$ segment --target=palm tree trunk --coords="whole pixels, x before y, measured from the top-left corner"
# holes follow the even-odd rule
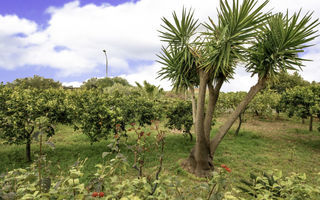
[[[209,98],[207,111],[205,116],[204,125],[204,129],[206,137],[208,144],[210,143],[210,136],[212,120],[215,108],[220,92],[220,90],[225,79],[223,78],[218,80],[216,85],[214,88],[213,86],[210,82],[208,85],[209,93]]]
[[[204,130],[204,122],[205,104],[206,88],[207,86],[208,74],[201,70],[199,75],[200,75],[199,93],[198,98],[197,106],[196,123],[195,125],[196,129],[196,142],[194,154],[196,164],[194,173],[198,176],[202,176],[206,174],[206,171],[210,171],[209,160],[210,149],[207,142]]]
[[[264,77],[260,79],[259,79],[258,83],[252,87],[250,89],[247,95],[244,99],[237,107],[234,112],[230,115],[226,122],[220,127],[217,133],[213,139],[211,140],[210,145],[211,155],[214,156],[214,152],[215,153],[218,146],[222,140],[223,138],[241,113],[243,112],[246,107],[258,92],[265,87],[267,79],[268,78]]]
[[[197,107],[196,102],[197,104],[196,100],[194,88],[194,86],[190,86],[189,88],[191,92],[192,98],[192,106],[193,122],[194,126],[195,126]]]
[[[212,169],[211,163],[211,159],[209,159],[210,149],[206,140],[204,129],[204,122],[205,100],[206,90],[207,84],[208,74],[201,70],[199,73],[200,80],[198,98],[197,104],[196,121],[195,125],[196,135],[196,142],[195,146],[191,151],[188,159],[183,162],[182,165],[185,169],[192,173],[196,174],[198,176],[207,176],[209,171]]]

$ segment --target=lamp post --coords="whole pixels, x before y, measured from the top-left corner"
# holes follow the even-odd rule
[[[104,53],[106,58],[106,78],[108,75],[108,60],[106,50],[103,50]]]

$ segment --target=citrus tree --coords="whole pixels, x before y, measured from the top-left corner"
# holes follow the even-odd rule
[[[185,133],[189,135],[190,139],[191,142],[193,138],[193,137],[191,133],[191,128],[193,124],[192,115],[192,106],[190,102],[181,100],[175,100],[177,101],[172,101],[166,112],[166,119],[167,117],[168,121],[166,124],[166,126],[172,129],[174,128],[184,132]]]
[[[53,89],[41,90],[32,88],[28,89],[24,89],[18,86],[13,88],[5,86],[0,86],[0,99],[1,103],[0,112],[0,138],[9,144],[26,144],[26,155],[27,161],[31,161],[31,148],[32,138],[37,136],[40,132],[45,132],[49,138],[55,133],[52,124],[59,122],[70,122],[69,108],[65,106],[68,104],[65,102],[64,91],[63,89]]]
[[[226,93],[221,93],[218,102],[216,110],[216,112],[225,113],[229,113],[235,110],[236,106],[241,102],[247,93],[245,92],[230,92]],[[242,111],[238,118],[239,120],[238,126],[235,133],[236,137],[238,135],[242,124],[244,120],[244,116],[246,109]]]
[[[277,110],[280,103],[281,95],[273,90],[267,89],[268,90],[264,90],[258,93],[249,104],[248,107],[248,111],[255,114],[256,116],[263,117],[271,117],[273,113],[273,112]]]
[[[289,117],[291,117],[295,115],[303,119],[310,118],[309,128],[309,132],[313,130],[313,118],[317,116],[320,112],[320,86],[317,84],[312,84],[309,86],[299,86],[286,91],[282,97],[281,101],[282,101],[285,106],[285,110],[287,111]]]
[[[71,92],[68,98],[72,105],[74,122],[75,127],[81,129],[83,133],[89,137],[91,143],[106,139],[112,134],[117,134],[117,127],[126,132],[126,126],[133,123],[138,123],[142,126],[147,124],[151,124],[152,120],[156,120],[161,118],[161,108],[153,100],[147,99],[137,91],[133,90],[132,92],[116,90],[112,92],[108,90],[104,92],[98,89],[92,89],[88,90],[80,90]]]
[[[293,87],[300,86],[308,86],[310,83],[302,78],[298,73],[299,72],[295,72],[292,74],[287,73],[289,72],[280,72],[276,79],[268,84],[268,88],[280,94],[282,94],[288,89],[295,88]]]
[[[62,84],[59,82],[57,82],[52,79],[46,78],[36,75],[35,75],[32,77],[20,78],[16,79],[12,82],[11,83],[7,83],[7,86],[11,87],[15,87],[17,86],[21,88],[27,89],[28,88],[46,89],[53,88],[62,88]]]
[[[117,84],[125,86],[131,86],[126,79],[124,79],[120,77],[108,78],[110,77],[107,77],[103,78],[92,78],[84,82],[81,88],[92,89],[100,88],[101,89],[105,88],[112,87],[112,86]]]

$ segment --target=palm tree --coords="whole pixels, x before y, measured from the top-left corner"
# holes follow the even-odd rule
[[[267,19],[267,15],[261,12],[268,1],[263,2],[261,5],[257,6],[257,2],[253,0],[244,0],[240,6],[239,0],[233,0],[232,6],[226,0],[220,2],[220,9],[218,12],[218,23],[216,24],[210,19],[209,23],[203,24],[207,30],[203,35],[204,40],[200,58],[199,75],[200,82],[199,87],[196,124],[197,138],[196,144],[189,157],[184,163],[185,168],[199,176],[206,176],[211,169],[213,169],[210,141],[211,123],[216,103],[219,97],[220,90],[224,82],[231,78],[238,63],[244,60],[246,52],[246,46],[253,38],[258,27]],[[209,93],[209,97],[208,106],[206,111],[204,106],[207,86]]]
[[[289,70],[298,70],[303,66],[303,62],[308,60],[299,57],[299,53],[303,52],[305,48],[311,46],[309,43],[317,37],[315,29],[319,24],[318,20],[311,21],[312,13],[308,13],[302,17],[300,17],[301,13],[299,12],[290,17],[289,18],[288,11],[285,15],[281,13],[276,14],[270,17],[265,25],[261,27],[250,48],[250,52],[248,62],[246,66],[247,70],[253,74],[251,75],[258,75],[258,82],[249,91],[247,95],[230,116],[225,124],[219,128],[218,132],[211,142],[211,154],[213,155],[223,138],[239,115],[258,92],[265,87],[267,80],[274,78],[281,72]]]
[[[145,95],[150,99],[157,99],[161,97],[164,93],[164,92],[163,88],[160,88],[160,86],[156,86],[151,84],[144,80],[143,85],[139,84],[141,83],[135,82],[135,83],[137,86],[141,91]]]
[[[218,22],[216,25],[210,18],[208,23],[203,24],[207,31],[201,34],[201,39],[196,42],[192,42],[188,39],[190,45],[183,45],[185,40],[181,40],[181,36],[190,28],[187,26],[180,26],[179,21],[174,13],[175,26],[164,19],[166,32],[161,32],[162,36],[168,44],[167,48],[163,48],[163,60],[167,67],[162,69],[162,73],[175,84],[180,85],[189,81],[196,76],[199,81],[198,85],[199,89],[195,124],[196,138],[196,143],[188,158],[183,164],[186,169],[199,176],[207,175],[209,171],[213,168],[212,160],[215,152],[218,146],[232,125],[248,104],[259,91],[265,87],[267,80],[277,76],[278,72],[296,68],[302,66],[303,59],[298,57],[298,53],[303,52],[303,49],[309,46],[308,43],[316,37],[314,29],[318,24],[318,20],[310,22],[312,14],[307,14],[300,19],[300,12],[292,16],[280,14],[272,15],[269,13],[263,13],[262,10],[268,2],[268,0],[264,1],[261,5],[257,5],[257,0],[244,0],[240,5],[238,0],[233,0],[231,6],[227,0],[220,0],[220,8],[218,12]],[[235,68],[239,62],[247,63],[246,69],[254,75],[258,75],[258,83],[252,87],[245,98],[237,107],[234,112],[228,119],[219,129],[215,137],[211,140],[210,135],[212,118],[221,87],[224,82],[233,77]],[[209,103],[205,111],[205,99],[207,87],[209,92]],[[181,19],[186,19],[185,13],[184,12]],[[193,73],[188,77],[190,70]],[[188,61],[192,58],[192,63]]]
[[[194,19],[194,13],[191,9],[188,11],[183,7],[181,21],[174,11],[172,15],[175,23],[172,23],[165,18],[161,18],[164,23],[165,24],[161,26],[167,31],[159,31],[161,34],[162,41],[168,43],[168,47],[162,47],[162,52],[158,56],[160,60],[157,61],[165,66],[158,73],[162,79],[168,79],[172,82],[173,88],[177,91],[185,91],[190,89],[192,96],[193,124],[195,123],[196,113],[196,99],[194,89],[199,84],[199,80],[197,74],[197,58],[192,52],[196,45],[196,32],[199,26],[197,19]]]
[[[182,55],[189,55],[193,59],[192,65],[180,65],[184,62],[174,62],[178,67],[174,68],[179,75],[186,78],[185,73],[193,70],[197,73],[190,77],[198,76],[199,82],[199,89],[196,115],[195,128],[197,138],[195,146],[191,152],[189,157],[184,163],[184,167],[190,171],[200,176],[205,175],[213,168],[212,161],[212,157],[210,153],[210,139],[211,123],[217,99],[223,83],[229,78],[231,78],[237,63],[242,60],[246,51],[245,45],[252,40],[256,30],[267,18],[261,11],[267,3],[267,0],[258,7],[255,0],[244,0],[240,6],[239,0],[233,0],[232,6],[225,0],[220,0],[220,10],[218,14],[218,24],[215,24],[211,19],[209,23],[204,25],[207,31],[201,35],[201,40],[190,44],[196,44],[198,45],[181,46],[182,51],[190,53]],[[164,21],[166,26],[164,26],[167,32],[161,32],[163,37],[165,37],[168,43],[168,48],[179,46],[182,40],[176,40],[189,28],[179,28],[175,17],[176,27]],[[209,90],[209,102],[207,110],[205,110],[205,98],[207,86]],[[184,56],[182,60],[190,57]],[[175,58],[173,52],[171,57]],[[177,76],[174,74],[172,80]],[[183,14],[181,18],[186,18]],[[166,37],[168,35],[173,35],[170,37]]]

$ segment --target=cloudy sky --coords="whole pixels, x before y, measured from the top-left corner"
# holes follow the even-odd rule
[[[160,50],[161,45],[158,35],[162,16],[170,18],[173,10],[180,12],[183,6],[195,9],[195,14],[201,22],[206,21],[208,16],[215,19],[218,0],[88,0],[0,0],[0,82],[10,82],[18,78],[29,77],[36,74],[59,81],[66,85],[78,86],[84,81],[92,77],[105,77],[105,56],[102,50],[106,49],[109,63],[109,76],[120,76],[126,78],[132,85],[136,81],[141,82],[145,80],[169,90],[170,82],[157,80],[157,72],[163,67],[155,61]],[[314,19],[320,18],[320,0],[271,0],[268,7],[274,12],[287,10],[291,13],[300,9],[304,12],[314,11]],[[320,39],[315,40],[316,45],[306,50],[302,57],[314,60],[308,63],[300,74],[308,81],[320,81]],[[257,81],[239,67],[234,80],[223,86],[223,91],[230,91],[247,90]]]

